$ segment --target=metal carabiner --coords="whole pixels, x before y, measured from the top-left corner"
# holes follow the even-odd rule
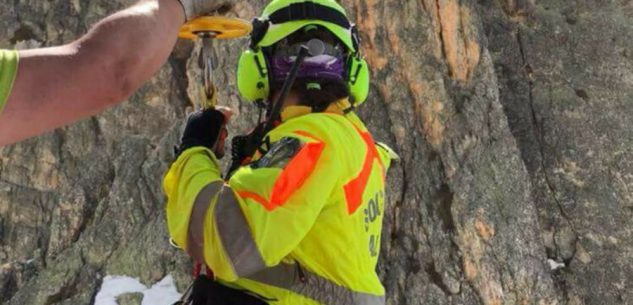
[[[216,107],[217,102],[217,89],[214,83],[214,71],[218,66],[218,62],[213,45],[213,39],[229,39],[242,37],[248,35],[252,30],[252,24],[242,19],[218,16],[203,16],[195,19],[182,26],[178,37],[193,40],[202,39],[202,48],[199,59],[199,68],[203,70],[201,99],[200,108],[205,109]]]

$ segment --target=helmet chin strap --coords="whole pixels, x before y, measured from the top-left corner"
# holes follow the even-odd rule
[[[280,94],[275,102],[273,103],[272,110],[268,119],[264,126],[266,131],[267,130],[272,127],[274,122],[279,116],[283,103],[286,99],[296,79],[296,77],[303,62],[308,55],[311,55],[309,48],[304,46],[301,49],[291,69],[289,74],[284,83],[281,90]]]
[[[280,116],[282,107],[295,81],[298,72],[301,65],[310,52],[308,47],[302,47],[290,72],[283,85],[279,95],[273,103],[269,103],[269,109],[266,121],[260,124],[248,135],[241,137],[235,137],[233,140],[233,147],[234,151],[232,154],[232,162],[225,176],[228,179],[237,168],[242,165],[243,158],[250,158],[260,146],[266,134],[274,128],[276,122]]]

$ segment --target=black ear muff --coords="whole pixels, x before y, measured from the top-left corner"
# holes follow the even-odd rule
[[[267,20],[263,20],[258,18],[254,18],[252,22],[253,29],[250,35],[251,40],[250,43],[250,48],[254,50],[262,39],[263,39],[271,23]]]
[[[357,81],[359,71],[362,67],[358,63],[358,59],[361,58],[360,51],[360,42],[358,30],[355,24],[352,24],[351,29],[351,33],[354,50],[350,50],[346,60],[345,76],[346,80],[349,84],[353,86]]]
[[[361,50],[360,49],[360,38],[357,26],[354,24],[352,24],[351,27],[352,45],[353,43],[354,51],[355,53],[360,54]]]
[[[364,67],[360,62],[358,57],[352,57],[350,60],[349,69],[348,74],[349,72],[348,81],[351,86],[357,85],[356,84],[358,80],[358,79],[361,72]]]
[[[345,75],[346,79],[350,85],[354,85],[356,83],[360,69],[363,67],[358,64],[359,59],[363,57],[361,56],[360,43],[360,39],[358,29],[356,25],[352,24],[350,29],[354,50],[350,50],[350,52],[346,60],[346,64]]]
[[[360,38],[357,26],[352,23],[350,30],[351,30],[352,42],[354,48],[347,57],[346,63],[345,76],[350,92],[351,99],[350,100],[355,107],[363,103],[367,98],[369,91],[370,75],[367,62],[362,56],[360,46]]]

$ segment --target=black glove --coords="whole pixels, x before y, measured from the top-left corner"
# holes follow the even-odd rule
[[[217,158],[220,159],[224,156],[224,141],[227,135],[226,125],[227,119],[223,113],[215,109],[205,109],[207,110],[197,111],[189,115],[181,140],[181,142],[177,149],[177,155],[179,155],[187,149],[198,146],[203,146],[213,150]]]

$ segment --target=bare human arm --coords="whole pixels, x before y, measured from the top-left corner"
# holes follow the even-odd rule
[[[176,41],[179,28],[186,21],[183,6],[176,0],[142,0],[131,7],[114,14],[97,23],[86,35],[71,43],[62,46],[20,51],[20,60],[12,91],[7,101],[4,111],[0,116],[0,146],[16,142],[93,115],[124,100],[129,96],[158,70],[167,59]],[[210,3],[217,0],[205,0]]]

